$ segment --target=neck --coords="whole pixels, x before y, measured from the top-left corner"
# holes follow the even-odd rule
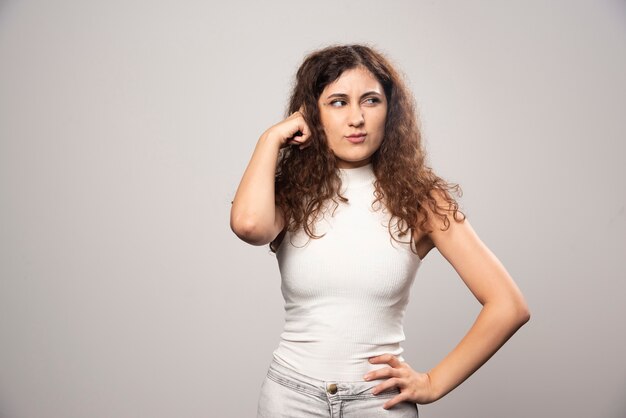
[[[346,184],[348,187],[353,186],[359,186],[363,185],[370,184],[375,180],[375,176],[372,163],[371,162],[362,166],[351,168],[338,168],[339,175],[342,180],[342,183]]]

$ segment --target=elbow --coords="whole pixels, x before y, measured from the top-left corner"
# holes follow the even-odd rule
[[[526,302],[522,299],[516,299],[512,300],[502,301],[500,303],[494,302],[494,304],[489,304],[492,306],[498,311],[500,316],[507,319],[507,321],[514,325],[518,328],[522,326],[530,320],[530,311]]]
[[[233,232],[240,239],[249,244],[257,246],[261,246],[269,243],[265,235],[259,229],[256,224],[256,223],[248,221],[241,220],[231,216],[230,227]]]
[[[512,315],[517,323],[521,326],[528,322],[530,319],[530,311],[528,306],[526,302],[522,299],[513,303],[513,306],[509,309],[511,309]]]
[[[230,225],[231,229],[236,236],[240,239],[248,243],[253,245],[257,245],[258,237],[255,231],[254,225],[250,223],[236,222],[231,221]]]
[[[528,322],[529,321],[531,316],[530,311],[527,305],[525,303],[524,306],[520,312],[520,320],[522,325]]]

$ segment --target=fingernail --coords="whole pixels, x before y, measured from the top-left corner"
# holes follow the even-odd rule
[[[370,375],[365,375],[364,377],[364,381],[365,379],[366,381],[370,379]]]

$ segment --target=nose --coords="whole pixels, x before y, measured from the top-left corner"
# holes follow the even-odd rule
[[[363,124],[364,122],[364,118],[362,110],[360,106],[360,105],[356,103],[351,106],[349,117],[349,125],[352,126],[359,126]]]

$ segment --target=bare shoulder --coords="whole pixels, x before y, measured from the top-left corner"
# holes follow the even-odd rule
[[[433,192],[432,195],[435,199],[440,210],[448,216],[448,222],[444,221],[441,215],[433,213],[429,207],[429,226],[431,230],[428,236],[441,255],[450,263],[480,303],[484,305],[488,301],[496,300],[514,304],[519,311],[521,316],[527,316],[528,310],[521,292],[505,268],[497,257],[482,241],[466,217],[458,213],[456,220],[453,215],[453,207],[446,201],[442,192]]]
[[[445,193],[441,190],[434,189],[429,194],[434,200],[437,207],[437,211],[433,210],[430,205],[423,205],[428,214],[428,218],[426,224],[430,232],[423,232],[424,236],[423,239],[427,240],[445,256],[446,250],[451,251],[453,245],[457,245],[462,242],[466,244],[472,242],[476,243],[477,238],[467,218],[457,210],[456,216],[451,202],[446,199]]]
[[[430,193],[439,209],[438,213],[432,210],[429,204],[423,206],[427,213],[428,217],[425,226],[430,232],[422,230],[416,230],[414,236],[419,258],[423,259],[433,248],[437,247],[437,241],[441,242],[442,232],[454,227],[457,222],[454,217],[454,213],[450,204],[445,198],[444,192],[438,190],[432,190]],[[457,212],[457,219],[463,218],[461,214]],[[443,213],[447,216],[447,220],[440,214]],[[451,235],[449,232],[446,237]]]

